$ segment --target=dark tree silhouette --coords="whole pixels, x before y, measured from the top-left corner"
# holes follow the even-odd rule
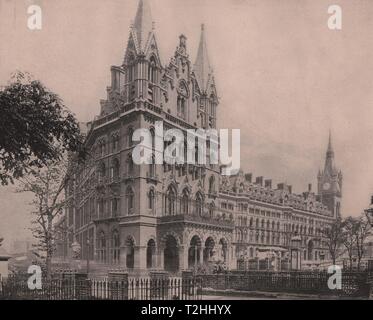
[[[82,152],[82,138],[80,134],[79,125],[74,116],[64,105],[61,99],[54,93],[50,91],[38,80],[33,80],[18,71],[9,85],[0,90],[0,183],[6,185],[21,177],[35,168],[41,168],[50,161],[58,161],[66,150],[76,153]]]

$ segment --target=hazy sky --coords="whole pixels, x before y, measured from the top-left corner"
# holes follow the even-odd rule
[[[187,43],[192,63],[196,55],[201,23],[205,23],[208,42],[209,55],[213,65],[221,103],[218,110],[220,128],[241,128],[241,162],[244,170],[273,179],[275,184],[284,181],[292,185],[295,192],[303,192],[311,181],[315,189],[318,169],[323,166],[329,129],[332,133],[337,165],[344,173],[342,215],[358,215],[368,204],[370,195],[373,191],[373,127],[371,123],[373,118],[373,59],[373,0],[329,0],[150,0],[156,31],[163,64],[168,63],[178,43],[178,37],[182,32],[188,39]],[[106,97],[106,86],[110,84],[110,65],[121,65],[128,37],[130,21],[134,18],[138,0],[0,0],[0,84],[5,84],[15,69],[28,71],[61,96],[65,102],[81,121],[91,120],[99,111],[99,100]],[[28,224],[27,197],[12,193],[10,188],[2,188],[0,195],[0,233],[10,238],[23,233]],[[27,27],[27,7],[31,4],[38,4],[42,7],[43,27],[41,31],[30,31]],[[339,4],[343,12],[343,26],[341,31],[328,30],[328,5]]]

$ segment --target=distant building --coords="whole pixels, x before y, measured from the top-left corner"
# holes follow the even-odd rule
[[[202,128],[216,128],[219,102],[213,71],[208,58],[205,30],[203,25],[194,66],[189,58],[186,36],[181,35],[174,55],[167,64],[162,64],[148,1],[140,0],[136,16],[131,28],[123,63],[111,68],[112,79],[111,86],[107,88],[108,98],[101,101],[101,113],[89,126],[85,144],[91,152],[91,157],[78,170],[65,191],[69,205],[58,225],[57,250],[59,257],[71,256],[71,243],[78,242],[81,246],[83,260],[88,258],[108,267],[118,267],[136,271],[157,269],[175,272],[194,268],[208,261],[222,261],[231,269],[237,268],[242,260],[271,261],[280,266],[283,261],[288,260],[292,238],[300,242],[297,253],[300,259],[311,261],[327,259],[327,252],[321,231],[339,216],[342,191],[342,175],[334,167],[334,155],[330,138],[324,170],[318,176],[318,194],[313,193],[311,186],[304,194],[294,194],[291,186],[283,183],[274,188],[271,181],[259,176],[254,182],[251,174],[240,173],[231,177],[221,177],[219,166],[211,164],[203,165],[133,165],[132,152],[135,146],[131,139],[135,128],[148,128],[154,136],[154,121],[163,121],[165,129],[176,128],[183,130]],[[153,151],[157,151],[153,142]]]

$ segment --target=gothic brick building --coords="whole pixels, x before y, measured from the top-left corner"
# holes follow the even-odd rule
[[[156,33],[147,1],[140,0],[135,19],[131,27],[127,46],[122,65],[111,67],[112,81],[107,90],[107,99],[101,102],[101,113],[87,128],[86,144],[92,155],[77,172],[66,190],[66,197],[71,200],[59,225],[64,225],[57,246],[57,255],[69,257],[72,243],[77,241],[81,246],[83,260],[88,258],[109,268],[116,266],[130,270],[159,270],[176,271],[189,269],[210,261],[224,261],[229,268],[235,269],[241,260],[269,260],[280,266],[280,262],[288,259],[289,247],[294,236],[301,241],[299,251],[304,260],[326,259],[326,252],[320,230],[339,215],[342,178],[341,173],[336,171],[333,162],[334,155],[330,142],[324,171],[319,173],[319,185],[318,196],[311,189],[300,195],[292,193],[291,187],[281,183],[274,189],[271,182],[260,177],[253,181],[252,175],[240,173],[230,177],[221,177],[219,165],[154,165],[135,165],[132,158],[132,152],[135,146],[132,140],[132,133],[138,128],[148,128],[155,135],[154,125],[156,121],[163,121],[164,129],[177,128],[184,132],[188,129],[216,128],[219,102],[213,72],[208,57],[204,25],[201,31],[199,46],[194,64],[190,61],[186,36],[181,35],[174,55],[167,64],[162,65],[157,43]],[[153,142],[154,155],[159,151]]]

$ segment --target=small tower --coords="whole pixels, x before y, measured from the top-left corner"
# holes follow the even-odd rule
[[[334,151],[332,146],[332,142],[331,133],[329,133],[329,138],[325,161],[324,170],[318,172],[318,195],[321,202],[328,207],[334,217],[336,218],[340,216],[340,204],[342,196],[342,172],[335,167],[334,160]]]
[[[199,108],[199,114],[200,122],[199,126],[203,128],[216,128],[216,120],[217,116],[216,111],[219,101],[218,101],[213,71],[210,64],[208,56],[205,32],[205,27],[203,23],[201,26],[201,33],[198,51],[196,59],[193,70],[199,91],[200,95]]]

